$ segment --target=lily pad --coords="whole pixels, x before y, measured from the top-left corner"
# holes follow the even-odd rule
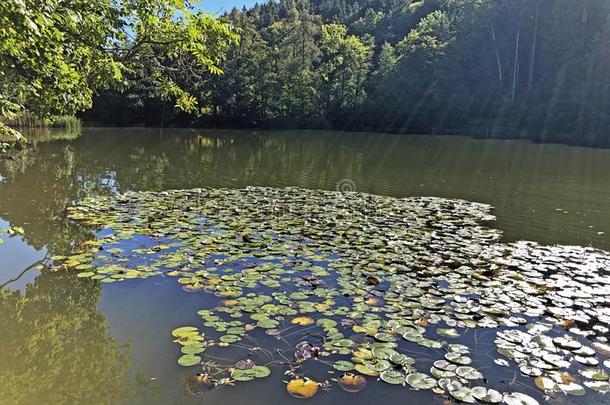
[[[397,370],[389,369],[390,370],[383,371],[379,376],[381,380],[387,383],[392,384],[403,384],[405,381],[405,375],[398,371]]]
[[[306,378],[296,378],[287,383],[287,389],[288,393],[294,397],[303,399],[313,397],[317,393],[319,384],[313,380]]]
[[[310,317],[306,317],[304,316],[302,317],[297,317],[292,319],[291,322],[292,324],[304,326],[311,325],[314,323],[314,319]]]
[[[533,398],[525,394],[518,392],[514,392],[512,393],[508,393],[504,395],[504,402],[508,405],[539,405],[539,402]]]
[[[189,354],[188,354],[181,356],[178,360],[178,364],[185,367],[190,367],[199,364],[201,361],[201,357],[195,355]]]
[[[412,388],[417,389],[430,389],[437,385],[437,381],[433,378],[425,374],[421,373],[411,373],[406,377],[406,381]]]
[[[338,380],[339,386],[344,390],[348,392],[360,392],[366,387],[367,383],[366,378],[360,375],[356,375],[347,373],[340,376]]]
[[[501,403],[503,400],[503,395],[499,392],[495,390],[482,387],[478,386],[471,389],[471,395],[477,400],[484,403],[488,403],[492,404],[497,403]]]
[[[483,378],[483,374],[482,374],[478,371],[472,367],[466,366],[461,366],[456,369],[456,374],[459,376],[468,380],[474,380],[481,379]]]
[[[452,391],[450,391],[450,395],[455,399],[461,402],[468,403],[475,403],[476,399],[473,397],[471,389],[467,387],[461,387],[456,390]]]
[[[334,363],[333,362],[333,367],[336,369],[340,371],[350,371],[354,369],[354,364],[348,361],[341,360]]]

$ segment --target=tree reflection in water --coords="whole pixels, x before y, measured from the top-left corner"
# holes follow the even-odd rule
[[[5,289],[0,291],[0,379],[0,404],[17,404],[52,403],[115,404],[137,394],[141,387],[132,384],[127,374],[129,361],[125,346],[108,336],[108,328],[105,317],[97,310],[101,287],[98,283],[77,279],[74,274],[42,272],[27,288],[23,294]]]

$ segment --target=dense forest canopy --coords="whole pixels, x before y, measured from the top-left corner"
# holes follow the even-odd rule
[[[567,135],[573,140],[607,142],[610,124],[610,2],[603,0],[300,0],[282,0],[258,4],[249,9],[233,10],[222,18],[237,28],[241,36],[240,44],[230,51],[221,76],[199,75],[183,70],[180,80],[207,107],[200,112],[197,123],[226,126],[262,126],[319,127],[406,132],[450,132],[473,131],[481,135],[503,134],[550,138]],[[86,118],[100,123],[121,125],[139,123],[150,125],[192,123],[193,118],[175,114],[151,95],[146,85],[133,87],[126,95],[107,93],[98,98],[94,109]]]
[[[472,133],[482,136],[506,135],[610,145],[610,3],[606,0],[278,0],[230,11],[219,19],[193,12],[189,3],[182,0],[105,0],[68,2],[37,0],[9,0],[0,3],[0,117],[25,109],[43,117],[87,110],[81,117],[90,125],[205,126],[230,127],[299,127],[386,131],[408,133]]]

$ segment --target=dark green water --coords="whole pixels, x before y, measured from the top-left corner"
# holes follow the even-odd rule
[[[216,390],[199,397],[191,397],[181,388],[188,373],[176,364],[177,351],[168,334],[175,326],[197,322],[196,310],[206,307],[205,294],[185,294],[174,281],[163,278],[133,281],[102,286],[74,278],[74,274],[41,272],[31,265],[47,256],[66,253],[88,237],[88,231],[66,221],[65,209],[72,201],[88,195],[130,190],[157,190],[194,187],[297,186],[308,188],[335,189],[337,185],[365,192],[395,196],[425,195],[462,198],[492,204],[498,220],[492,225],[504,231],[506,240],[528,239],[544,243],[591,245],[610,250],[610,151],[516,141],[479,140],[461,137],[401,136],[375,134],[298,131],[271,132],[190,130],[89,129],[80,138],[40,142],[0,163],[0,227],[17,226],[25,230],[22,236],[1,235],[0,249],[0,404],[9,403],[243,403],[262,404],[291,402],[277,373],[264,383],[248,383]],[[320,393],[313,402],[335,403],[385,401],[413,403],[441,403],[443,398],[380,384],[373,384],[356,396],[336,390]],[[512,379],[512,373],[495,379]]]

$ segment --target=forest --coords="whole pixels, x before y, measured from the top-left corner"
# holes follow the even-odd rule
[[[189,90],[203,107],[194,115],[174,109],[172,103],[162,101],[151,88],[148,68],[136,72],[140,79],[125,92],[110,90],[96,96],[93,109],[81,115],[85,120],[100,125],[192,126],[286,128],[321,128],[408,133],[465,133],[480,136],[525,137],[533,139],[607,145],[610,141],[610,3],[603,0],[435,0],[413,1],[391,0],[280,0],[256,5],[249,9],[235,9],[221,18],[240,35],[239,43],[228,51],[221,76],[190,69],[176,69],[171,78]]]
[[[273,0],[245,9],[235,9],[217,18],[181,0],[72,2],[48,2],[40,0],[11,0],[0,5],[0,125],[15,138],[19,134],[8,127],[63,124],[76,114],[88,126],[210,127],[215,128],[304,128],[430,134],[463,134],[484,137],[510,137],[604,146],[610,145],[610,3],[605,0]]]

